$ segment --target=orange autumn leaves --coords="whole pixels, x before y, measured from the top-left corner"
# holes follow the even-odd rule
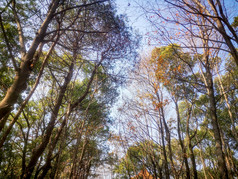
[[[152,84],[152,87],[154,91],[154,94],[147,94],[143,97],[149,97],[149,99],[154,107],[155,110],[158,110],[163,107],[169,104],[169,101],[166,99],[159,101],[157,100],[156,95],[161,88],[171,88],[176,80],[176,76],[181,76],[185,71],[183,64],[179,63],[178,62],[178,55],[180,52],[180,47],[177,45],[169,45],[169,46],[158,48],[154,48],[151,53],[151,56],[148,60],[148,58],[143,62],[143,66],[146,66],[147,70],[150,74],[149,78],[151,78],[150,80]]]
[[[166,99],[162,102],[152,101],[153,105],[155,109],[155,110],[159,110],[161,108],[167,105],[168,103],[169,105],[169,101]]]

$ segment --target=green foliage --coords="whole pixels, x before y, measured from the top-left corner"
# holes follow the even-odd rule
[[[231,25],[236,28],[237,26],[238,28],[238,16],[237,16],[233,18],[235,19],[234,20]]]
[[[115,171],[119,177],[129,178],[136,175],[144,168],[154,176],[164,177],[166,173],[171,177],[176,178],[178,174],[182,178],[189,175],[194,178],[197,172],[198,178],[204,178],[210,176],[215,178],[219,178],[217,147],[217,136],[215,140],[214,123],[219,125],[224,155],[229,161],[228,165],[233,165],[230,169],[232,177],[237,170],[232,163],[236,163],[235,154],[237,151],[237,141],[236,134],[238,128],[234,127],[237,122],[237,67],[234,61],[229,55],[225,62],[217,51],[210,50],[206,60],[204,54],[188,50],[186,52],[179,45],[173,44],[167,46],[157,47],[152,50],[150,58],[144,58],[138,66],[138,69],[132,74],[133,78],[130,82],[132,83],[131,96],[126,98],[119,112],[120,125],[124,123],[121,133],[124,140],[120,142],[126,151],[124,156],[116,166]],[[157,143],[152,145],[144,141],[149,138]],[[211,109],[212,104],[211,100],[215,101],[215,112]],[[165,153],[167,158],[168,169],[166,169]],[[221,76],[221,82],[218,80]],[[156,167],[153,167],[153,161]],[[132,141],[136,141],[132,145]],[[216,114],[217,120],[214,117]]]
[[[154,171],[153,164],[154,163],[156,163],[158,168],[156,168],[158,174],[160,172],[159,169],[160,166],[157,165],[161,165],[159,153],[160,155],[160,149],[159,151],[160,146],[151,141],[147,140],[149,141],[145,141],[138,143],[137,143],[129,147],[125,156],[119,160],[119,164],[115,165],[114,171],[119,179],[120,178],[128,178],[136,175],[145,169],[148,171]]]

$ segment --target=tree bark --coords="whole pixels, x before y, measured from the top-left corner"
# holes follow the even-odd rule
[[[162,118],[160,115],[160,128],[162,141],[162,145],[164,158],[165,164],[165,178],[168,179],[170,178],[169,175],[168,162],[166,149],[165,145],[164,134],[164,129],[163,124],[161,118]]]
[[[48,61],[48,59],[56,44],[56,41],[50,48],[46,56],[45,57],[40,70],[35,82],[35,83],[29,94],[21,105],[19,109],[14,117],[6,130],[2,135],[0,141],[0,148],[2,147],[4,143],[12,128],[17,121],[21,114],[23,110],[32,96],[36,89],[39,83],[45,67]],[[8,118],[8,115],[7,115],[3,118]],[[0,130],[1,132],[1,128],[0,126]],[[3,126],[5,123],[4,121],[4,123]]]
[[[45,178],[46,175],[51,168],[52,168],[51,163],[52,158],[53,154],[53,152],[60,138],[62,132],[65,126],[70,115],[70,106],[69,104],[68,109],[65,116],[63,121],[58,132],[57,133],[57,134],[53,141],[49,147],[48,156],[47,154],[46,162],[43,167],[43,170],[41,174],[38,178],[41,179]]]
[[[177,99],[174,99],[176,109],[177,117],[177,129],[179,140],[183,154],[183,158],[185,163],[186,171],[186,178],[190,179],[190,171],[188,161],[188,154],[186,153],[186,149],[184,145],[180,131],[180,115],[178,105]]]
[[[210,106],[210,113],[213,129],[214,136],[215,140],[216,148],[216,152],[218,160],[218,166],[219,174],[219,178],[225,179],[228,178],[228,173],[226,165],[225,158],[222,147],[222,144],[219,125],[218,126],[218,121],[216,109],[216,105],[214,92],[212,75],[210,71],[210,68],[206,66],[206,73],[208,86],[207,87],[208,94]]]
[[[224,96],[225,101],[227,106],[229,116],[230,116],[231,123],[232,125],[232,129],[233,135],[237,143],[238,141],[238,134],[236,130],[235,123],[235,121],[232,113],[230,104],[229,103],[227,95],[224,89],[224,87],[222,83],[221,77],[219,73],[217,65],[216,64],[216,69],[218,77],[219,84],[220,88],[220,92],[222,96]]]
[[[215,23],[216,21],[217,27],[217,28],[220,33],[223,37],[227,45],[230,50],[230,52],[233,57],[235,61],[237,66],[238,66],[238,52],[232,42],[231,39],[227,33],[223,24],[222,23],[221,19],[225,22],[228,28],[231,32],[234,37],[237,44],[238,44],[238,38],[235,31],[234,30],[231,26],[229,22],[225,16],[223,12],[222,6],[221,5],[220,0],[216,0],[217,5],[218,3],[219,9],[221,16],[219,16],[218,11],[215,5],[213,0],[208,0],[208,2],[214,13],[217,18],[214,18]],[[222,18],[219,18],[220,17]]]
[[[21,57],[21,63],[19,69],[17,69],[15,77],[13,83],[9,89],[8,89],[6,94],[5,96],[0,103],[0,122],[1,124],[3,119],[4,121],[4,117],[12,111],[13,107],[13,106],[17,101],[22,92],[26,89],[28,81],[28,79],[31,73],[33,60],[35,53],[39,45],[44,39],[45,34],[47,30],[48,26],[52,20],[59,3],[59,0],[55,0],[53,1],[52,2],[51,7],[48,12],[48,14],[37,33],[37,34],[32,43],[28,51],[25,55]]]
[[[167,146],[168,144],[169,154],[169,158],[171,163],[171,167],[174,174],[174,177],[177,178],[178,178],[176,170],[174,166],[174,164],[172,154],[171,141],[170,132],[165,119],[164,111],[163,106],[160,108],[159,109],[160,117],[161,129],[162,130],[161,132],[163,133],[162,123],[165,130],[166,136],[166,141],[168,142]],[[169,177],[169,173],[167,157],[167,153],[164,147],[165,147],[165,144],[162,145],[164,145],[163,148],[163,153],[165,158],[166,156],[165,160],[166,162],[165,164],[166,178]],[[156,96],[159,103],[161,103],[162,102],[160,94],[159,94],[157,89],[154,89],[155,91]],[[162,142],[165,143],[164,138],[162,135]]]
[[[188,113],[187,115],[186,130],[186,135],[188,142],[188,148],[190,153],[191,159],[193,170],[194,179],[197,179],[198,177],[197,173],[196,164],[195,156],[193,150],[192,141],[191,141],[192,139],[196,133],[195,132],[193,136],[190,136],[190,131],[189,127],[191,114],[192,110],[192,105],[190,108],[188,101],[186,100]]]
[[[59,110],[63,100],[64,95],[66,91],[68,85],[71,80],[73,72],[74,64],[76,62],[72,61],[70,67],[69,66],[69,71],[66,77],[65,78],[64,84],[61,86],[58,98],[51,114],[50,122],[48,124],[44,138],[42,140],[41,144],[37,147],[35,148],[31,157],[28,165],[23,176],[24,179],[30,179],[31,176],[34,170],[34,168],[40,156],[41,156],[48,144],[53,130],[54,128],[55,122],[57,118]]]

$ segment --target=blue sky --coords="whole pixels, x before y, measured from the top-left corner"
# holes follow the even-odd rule
[[[124,14],[127,16],[129,25],[130,26],[134,29],[133,30],[137,32],[141,35],[142,35],[143,39],[141,43],[141,51],[143,51],[143,49],[147,49],[148,47],[148,45],[146,41],[145,34],[150,30],[151,26],[145,18],[145,16],[143,13],[143,12],[140,7],[140,1],[137,2],[133,0],[116,0],[116,2],[117,10],[118,14]]]
[[[146,17],[142,9],[144,8],[148,8],[155,7],[151,4],[156,3],[163,3],[163,0],[149,0],[151,1],[143,0],[115,0],[117,8],[118,14],[126,14],[128,18],[129,24],[134,30],[139,32],[144,38],[142,42],[142,47],[144,50],[149,48],[150,49],[152,48],[148,46],[148,42],[146,40],[146,33],[152,31],[152,25],[145,19]],[[224,4],[226,7],[228,16],[232,17],[238,16],[238,4],[237,0],[224,0]],[[233,18],[229,19],[233,22]],[[155,44],[153,45],[157,45],[159,44]],[[221,1],[223,4],[222,0]]]

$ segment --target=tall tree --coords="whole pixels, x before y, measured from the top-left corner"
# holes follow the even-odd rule
[[[84,140],[79,139],[78,147],[83,143],[84,148],[80,151],[75,149],[76,159],[82,153],[82,163],[76,163],[72,168],[72,176],[77,177],[81,168],[85,173],[84,177],[89,177],[91,166],[96,166],[101,155],[95,156],[90,152],[90,148],[100,153],[99,144],[96,138],[107,133],[107,125],[102,122],[107,115],[106,111],[115,99],[116,95],[116,88],[120,80],[116,75],[119,69],[115,67],[119,60],[132,59],[127,63],[133,63],[137,41],[133,37],[122,16],[117,16],[112,1],[55,1],[38,6],[34,3],[28,6],[24,3],[17,4],[14,0],[3,4],[2,15],[16,18],[17,29],[12,33],[4,34],[5,24],[3,24],[1,37],[13,47],[14,43],[18,49],[11,55],[13,61],[4,64],[2,76],[12,68],[15,62],[17,67],[13,70],[16,74],[15,80],[4,79],[9,88],[1,90],[2,104],[0,111],[1,119],[1,149],[3,154],[9,152],[8,142],[11,146],[20,145],[18,149],[23,156],[13,160],[22,163],[17,172],[10,176],[25,178],[38,177],[43,178],[51,173],[51,177],[62,175],[58,163],[63,159],[62,155],[69,149],[64,147],[71,142],[67,137],[70,130],[68,124],[77,125],[77,122],[73,123],[69,120],[89,120],[91,117],[79,118],[80,114],[89,109],[83,106],[86,100],[91,109],[94,103],[98,110],[90,111],[90,115],[99,117],[100,109],[103,114],[102,120],[97,133],[93,134],[92,129],[96,124],[91,125],[88,133],[83,135]],[[1,169],[11,165],[9,172],[13,171],[12,165],[14,161],[8,161],[5,166],[4,160],[5,156],[1,160]],[[29,26],[36,30],[36,34],[27,33]],[[23,53],[23,47],[27,44],[32,45]],[[0,174],[4,177],[9,176],[8,171]],[[13,133],[19,133],[16,142]],[[18,31],[19,40],[13,39]],[[34,22],[43,23],[38,27]],[[42,6],[49,7],[47,12]],[[77,127],[71,134],[75,135]],[[6,22],[12,25],[9,18]],[[3,54],[7,57],[5,48]],[[18,111],[12,109],[13,105]],[[21,148],[21,141],[24,146]],[[9,78],[14,76],[9,74]],[[21,167],[21,175],[19,172]]]

